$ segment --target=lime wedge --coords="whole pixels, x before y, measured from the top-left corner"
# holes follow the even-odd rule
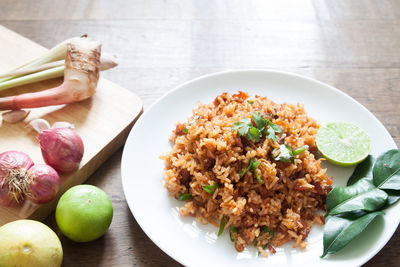
[[[365,131],[358,126],[347,122],[333,122],[327,124],[320,128],[316,136],[316,143],[319,150],[327,160],[337,165],[344,166],[352,166],[364,160],[370,152],[371,148],[371,138]]]

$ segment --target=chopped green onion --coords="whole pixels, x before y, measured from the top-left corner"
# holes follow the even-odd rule
[[[238,230],[237,227],[232,227],[234,226],[230,227],[229,233],[230,237],[230,239],[233,243],[235,240],[235,239],[233,235],[233,233],[237,233]]]
[[[179,195],[178,198],[179,201],[184,201],[192,197],[192,194],[191,193],[183,194],[183,193]]]
[[[241,179],[250,169],[253,164],[254,159],[252,158],[248,166],[242,173],[240,176]]]
[[[257,180],[260,184],[263,184],[264,182],[261,178],[257,171],[257,167],[261,164],[261,162],[256,160],[257,161],[254,161],[252,166],[252,170]]]
[[[223,216],[220,222],[220,228],[219,226],[218,236],[220,236],[223,232],[225,228],[226,222],[227,224],[227,221],[225,217],[226,216]]]
[[[252,105],[254,102],[250,100],[247,100],[248,103]]]
[[[275,233],[273,230],[265,226],[263,227],[262,228],[260,232],[260,235],[266,233],[270,233],[268,234],[272,237],[274,237]]]
[[[203,189],[204,190],[208,193],[212,195],[214,192],[217,187],[218,189],[218,184],[214,182],[214,185],[206,185],[202,187]]]
[[[302,146],[297,148],[292,152],[293,156],[295,156],[302,153],[308,149],[309,148],[308,145],[304,145]]]

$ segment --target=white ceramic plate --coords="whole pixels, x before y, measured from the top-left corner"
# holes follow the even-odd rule
[[[210,225],[201,225],[195,218],[181,218],[177,209],[184,204],[169,196],[163,184],[163,176],[164,162],[158,157],[171,149],[168,139],[177,122],[185,122],[198,102],[209,103],[218,95],[224,92],[234,93],[240,90],[248,92],[251,96],[257,95],[266,96],[277,103],[304,103],[309,116],[316,118],[321,124],[332,121],[347,121],[357,124],[367,131],[373,140],[372,154],[376,156],[385,151],[396,147],[395,143],[388,132],[372,113],[353,99],[339,90],[315,80],[293,74],[274,71],[246,70],[218,73],[204,76],[188,82],[169,92],[152,105],[137,121],[128,138],[122,158],[122,182],[128,204],[135,218],[144,231],[155,244],[177,261],[187,266],[253,266],[322,265],[339,265],[358,266],[368,261],[386,244],[398,226],[400,219],[400,205],[395,205],[386,211],[386,216],[378,218],[359,236],[343,250],[324,259],[320,259],[323,247],[322,243],[323,227],[314,226],[307,239],[310,245],[303,251],[292,248],[293,242],[277,249],[277,253],[267,258],[259,257],[255,248],[248,248],[242,253],[236,252],[227,232],[217,238],[218,229]],[[328,174],[334,178],[334,185],[344,185],[355,167],[342,168],[327,164]]]

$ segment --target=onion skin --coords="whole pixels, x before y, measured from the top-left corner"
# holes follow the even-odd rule
[[[39,142],[44,160],[47,164],[51,166],[58,171],[63,172],[70,172],[74,171],[78,169],[83,156],[84,151],[84,147],[83,142],[79,135],[75,131],[70,128],[55,128],[41,131],[37,138]]]
[[[0,188],[0,206],[10,207],[12,206],[16,206],[22,203],[20,202],[19,204],[16,200],[9,192],[9,188],[6,184],[1,187]],[[23,203],[23,200],[22,201]]]
[[[24,173],[30,168],[34,165],[32,159],[26,154],[22,152],[18,151],[7,151],[0,154],[0,206],[14,206],[18,205],[22,203],[24,199],[24,195],[22,193],[19,197],[19,201],[17,201],[13,195],[9,192],[9,188],[8,184],[3,181],[9,173],[10,170],[19,171]]]
[[[60,188],[60,178],[56,170],[54,170],[51,166],[43,164],[38,164],[33,166],[29,169],[27,173],[29,178],[30,189],[27,194],[27,198],[33,202],[37,204],[41,204],[49,202],[56,196]]]

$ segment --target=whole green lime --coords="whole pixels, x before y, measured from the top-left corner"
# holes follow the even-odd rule
[[[92,241],[102,236],[109,227],[111,223],[113,215],[113,208],[110,200],[106,193],[97,187],[90,185],[79,185],[71,188],[63,194],[58,203],[55,214],[57,225],[65,236],[76,242],[87,242]]]

